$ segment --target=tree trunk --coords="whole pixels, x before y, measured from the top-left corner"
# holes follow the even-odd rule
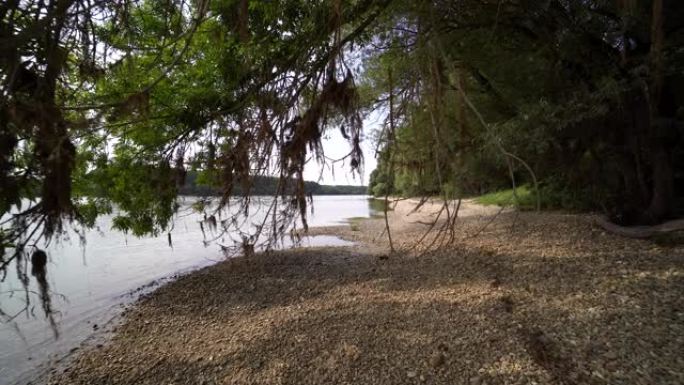
[[[666,144],[668,132],[671,128],[669,124],[661,124],[660,100],[662,96],[663,74],[663,50],[664,42],[663,19],[663,0],[654,0],[651,29],[651,48],[650,52],[651,68],[651,80],[649,93],[650,115],[650,140],[652,171],[652,191],[650,203],[644,214],[644,221],[651,224],[662,222],[671,214],[674,204],[674,188],[672,163]]]
[[[669,216],[673,208],[674,194],[673,172],[670,157],[668,152],[662,144],[662,143],[656,144],[652,155],[653,167],[653,192],[650,204],[646,212],[646,220],[654,224],[661,222]]]
[[[245,43],[248,42],[250,37],[249,32],[249,0],[240,0],[238,12],[238,31],[241,43]]]

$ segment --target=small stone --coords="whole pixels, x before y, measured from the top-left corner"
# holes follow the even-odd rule
[[[261,368],[263,364],[262,361],[258,360],[256,360],[252,362],[250,366],[251,366],[252,369],[257,369]]]
[[[414,371],[408,371],[407,373],[407,377],[410,378],[415,378],[417,375],[418,374]]]
[[[611,360],[604,365],[605,369],[612,372],[617,371],[619,368],[619,363],[616,361],[615,360]]]
[[[445,358],[443,354],[439,352],[435,352],[430,358],[429,362],[431,367],[436,368],[444,364],[445,360]]]

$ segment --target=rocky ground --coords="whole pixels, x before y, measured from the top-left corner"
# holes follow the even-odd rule
[[[591,217],[556,213],[517,213],[465,203],[454,226],[454,240],[437,251],[423,247],[407,250],[423,233],[435,216],[440,204],[431,202],[412,214],[413,201],[401,201],[390,214],[391,233],[398,252],[389,254],[384,219],[354,221],[353,226],[312,229],[315,234],[335,234],[359,242],[354,247],[295,250],[233,259],[199,271],[164,286],[129,309],[111,341],[79,352],[68,367],[55,371],[48,382],[58,384],[524,384],[684,384],[684,248],[674,240],[642,241],[617,238],[593,226]]]

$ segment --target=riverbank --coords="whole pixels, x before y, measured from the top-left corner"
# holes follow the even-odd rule
[[[401,384],[419,383],[434,384],[684,384],[684,247],[615,237],[593,226],[588,216],[553,213],[518,213],[467,203],[460,210],[454,243],[441,251],[388,253],[384,219],[356,220],[353,226],[312,228],[313,235],[332,234],[357,242],[356,246],[293,250],[230,260],[198,271],[164,286],[127,311],[112,340],[77,353],[69,366],[54,373],[48,382],[63,384]],[[420,238],[440,206],[430,202],[413,214],[414,201],[400,201],[390,215],[390,227],[396,248],[403,249]]]

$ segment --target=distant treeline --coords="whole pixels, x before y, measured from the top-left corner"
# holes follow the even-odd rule
[[[306,181],[305,185],[307,193],[314,195],[365,195],[368,189],[367,186],[339,185],[322,185],[316,182]],[[180,189],[180,195],[204,196],[211,195],[220,195],[220,190],[216,187],[197,183],[198,172],[194,171],[188,171],[186,176],[185,183]],[[277,189],[278,181],[277,177],[256,176],[253,180],[253,184],[251,191],[251,195],[274,195]],[[236,186],[231,195],[240,195],[243,193],[240,186]]]

